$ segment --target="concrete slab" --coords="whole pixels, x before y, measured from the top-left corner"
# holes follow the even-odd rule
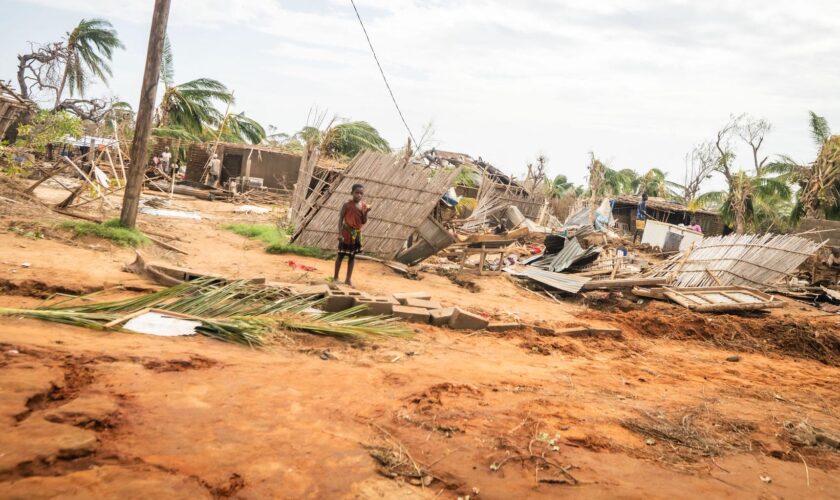
[[[449,322],[449,327],[456,329],[462,329],[477,330],[484,329],[488,326],[489,321],[481,316],[456,307]]]
[[[430,317],[430,324],[437,326],[448,326],[451,317],[454,313],[455,309],[454,307],[448,307],[450,308],[437,309],[429,311]]]
[[[410,298],[425,300],[431,300],[431,294],[427,292],[420,291],[416,292],[408,292],[396,293],[392,296],[401,304],[405,305],[405,301]]]
[[[390,297],[378,296],[373,297],[358,297],[353,300],[355,300],[354,305],[363,305],[367,307],[366,311],[361,314],[368,315],[391,315],[393,311],[393,306],[399,304],[396,300]]]
[[[427,309],[429,310],[440,309],[443,307],[437,302],[428,300],[413,298],[406,298],[404,305],[412,307],[418,307]]]
[[[427,323],[429,320],[429,312],[427,309],[400,305],[394,305],[392,308],[392,314],[396,317],[415,322]]]

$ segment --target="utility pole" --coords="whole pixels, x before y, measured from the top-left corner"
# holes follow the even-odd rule
[[[170,7],[170,0],[155,0],[146,59],[145,69],[137,115],[135,130],[131,151],[131,164],[124,195],[120,221],[123,226],[131,228],[135,227],[140,196],[145,178],[145,172],[148,161],[147,146],[151,130],[164,43]]]

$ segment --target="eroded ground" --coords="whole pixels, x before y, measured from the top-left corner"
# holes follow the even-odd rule
[[[576,496],[587,497],[833,497],[840,491],[839,456],[831,443],[808,434],[812,428],[839,435],[840,346],[836,344],[837,320],[795,303],[764,316],[696,315],[666,303],[637,303],[634,298],[605,295],[559,303],[520,288],[501,276],[476,278],[477,294],[429,273],[418,281],[407,280],[374,262],[358,262],[354,281],[360,289],[373,293],[425,290],[442,302],[554,328],[583,324],[621,327],[621,338],[569,338],[527,328],[501,334],[456,332],[423,326],[412,340],[360,346],[294,333],[267,350],[255,351],[201,337],[165,338],[96,331],[26,319],[4,318],[0,330],[0,498],[98,497],[373,498],[504,498]],[[0,307],[31,307],[53,292],[83,292],[121,284],[135,290],[150,289],[153,284],[121,270],[134,253],[99,240],[69,240],[58,230],[36,239],[6,228],[51,216],[5,212],[0,223]],[[180,200],[177,204],[200,210],[206,217],[200,224],[141,216],[145,227],[177,236],[188,257],[148,246],[143,252],[150,258],[236,277],[262,276],[278,282],[318,282],[331,273],[332,262],[264,253],[261,244],[218,229],[234,219],[266,220],[268,216],[234,216],[231,204]],[[315,266],[316,272],[293,271],[290,260]]]

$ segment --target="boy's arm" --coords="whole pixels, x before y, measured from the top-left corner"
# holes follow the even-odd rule
[[[368,214],[370,210],[370,206],[366,205],[365,203],[364,208],[362,215],[362,224],[366,224],[368,220]]]
[[[344,204],[341,209],[340,212],[338,220],[338,239],[341,240],[342,238],[341,234],[342,232],[342,228],[345,215],[346,208],[346,204]]]

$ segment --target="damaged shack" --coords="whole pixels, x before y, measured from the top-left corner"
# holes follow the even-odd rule
[[[315,247],[333,251],[338,234],[336,224],[341,206],[351,195],[351,188],[354,183],[364,184],[366,201],[372,206],[365,230],[365,252],[391,260],[404,248],[409,238],[417,231],[422,239],[435,249],[452,241],[444,229],[430,217],[441,197],[449,188],[457,170],[444,168],[429,168],[392,155],[367,151],[355,157],[340,180],[334,183],[322,202],[304,216],[292,241],[299,245]]]
[[[201,182],[208,162],[216,146],[215,151],[222,163],[220,183],[225,184],[232,180],[241,186],[286,191],[291,190],[297,181],[300,169],[301,155],[284,149],[270,146],[220,142],[216,145],[213,143],[194,143],[182,144],[178,141],[159,137],[155,144],[153,152],[158,155],[168,146],[174,152],[179,151],[175,158],[187,162],[186,181]],[[318,169],[336,169],[341,167],[337,163],[322,159],[318,165]]]
[[[712,211],[700,209],[691,209],[687,206],[657,197],[649,197],[646,204],[649,219],[677,226],[682,225],[688,226],[695,223],[702,227],[702,233],[706,236],[714,236],[726,233],[726,227],[718,213]],[[620,229],[627,231],[635,227],[636,219],[636,210],[641,200],[641,196],[631,195],[620,195],[615,197],[612,212],[614,218]]]

